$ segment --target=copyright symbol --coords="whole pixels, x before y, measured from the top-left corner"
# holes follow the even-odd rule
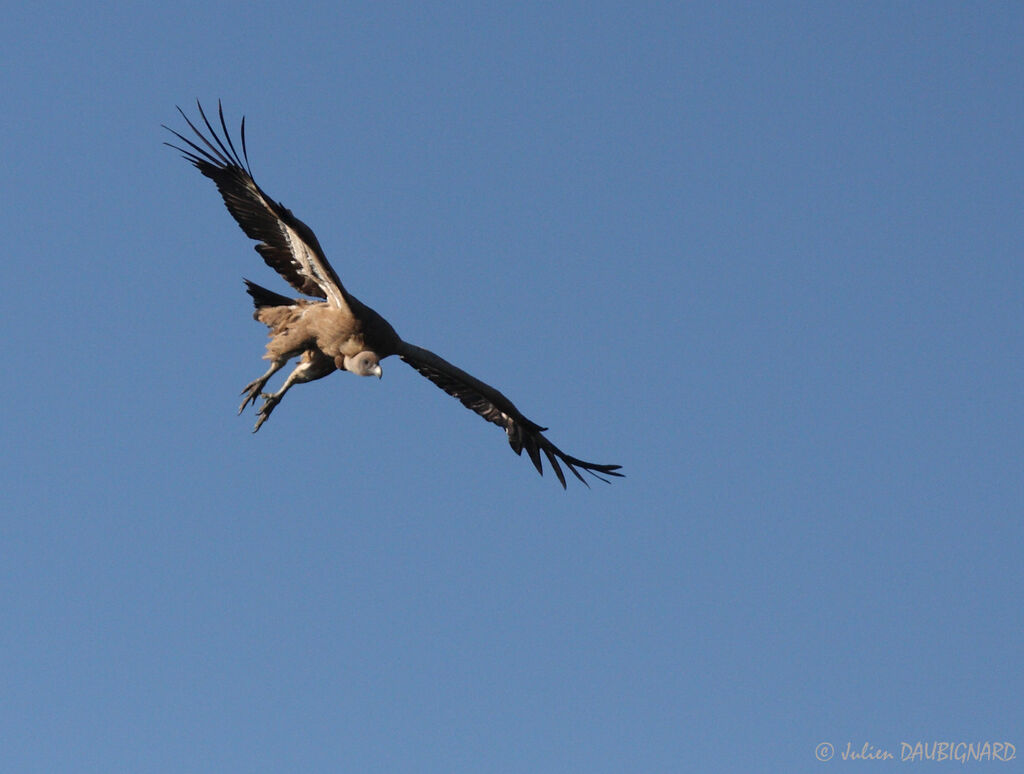
[[[815,750],[815,755],[818,760],[823,762],[831,759],[834,754],[834,749],[832,743],[824,742],[818,745]]]

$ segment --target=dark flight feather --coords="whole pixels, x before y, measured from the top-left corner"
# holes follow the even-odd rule
[[[203,174],[214,181],[229,211],[247,236],[259,242],[256,248],[267,264],[276,271],[296,290],[311,297],[326,298],[336,294],[347,301],[347,295],[339,278],[327,260],[314,232],[285,206],[269,197],[253,179],[248,161],[242,120],[242,155],[237,154],[227,129],[222,108],[219,104],[219,118],[227,144],[219,137],[199,104],[199,114],[213,139],[213,143],[197,128],[179,107],[179,112],[206,149],[171,128],[164,126],[189,147],[185,148],[169,143],[165,143],[179,152]]]
[[[538,472],[543,475],[541,456],[542,451],[562,485],[566,487],[566,480],[559,464],[558,459],[583,483],[588,484],[576,468],[583,470],[605,482],[603,475],[621,477],[620,466],[592,463],[567,455],[543,436],[544,428],[525,417],[511,401],[499,391],[467,373],[430,351],[403,341],[398,350],[399,357],[445,392],[485,419],[505,429],[511,447],[518,455],[525,449]]]

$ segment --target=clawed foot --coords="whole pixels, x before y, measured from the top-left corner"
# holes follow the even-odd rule
[[[273,410],[282,398],[276,394],[258,393],[258,397],[262,397],[265,401],[258,411],[258,420],[253,430],[253,433],[257,432],[265,421],[268,419]],[[252,399],[255,404],[255,397]]]
[[[261,397],[261,393],[267,381],[267,378],[260,378],[248,384],[240,394],[246,397],[239,407],[238,414],[240,415],[250,403],[255,405],[257,398]]]

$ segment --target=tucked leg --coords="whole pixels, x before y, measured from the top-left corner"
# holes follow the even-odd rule
[[[254,405],[269,379],[286,364],[287,358],[283,359],[274,359],[269,369],[262,376],[246,385],[241,394],[245,397],[237,413],[241,414],[250,402]]]
[[[274,393],[261,393],[260,397],[264,398],[264,402],[258,412],[258,420],[252,432],[257,432],[289,389],[295,384],[309,382],[323,377],[336,370],[335,361],[318,350],[307,350],[299,363],[288,376],[278,391]]]

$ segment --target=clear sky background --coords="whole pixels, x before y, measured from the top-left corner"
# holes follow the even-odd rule
[[[1013,741],[1023,754],[1024,494],[1024,8],[1018,3],[208,3],[172,3],[19,3],[7,9],[1,30],[4,391],[0,488],[0,769],[13,772],[621,772],[853,770],[850,761],[814,759],[819,742],[900,750],[900,741]],[[211,107],[222,98],[233,129],[244,112],[255,178],[314,228],[347,288],[387,317],[401,334],[500,388],[572,455],[623,465],[627,479],[564,491],[511,452],[503,435],[393,358],[380,382],[339,374],[293,390],[258,435],[235,412],[242,386],[263,371],[264,329],[252,319],[242,276],[285,291],[226,212],[212,184],[161,144],[198,97]]]

